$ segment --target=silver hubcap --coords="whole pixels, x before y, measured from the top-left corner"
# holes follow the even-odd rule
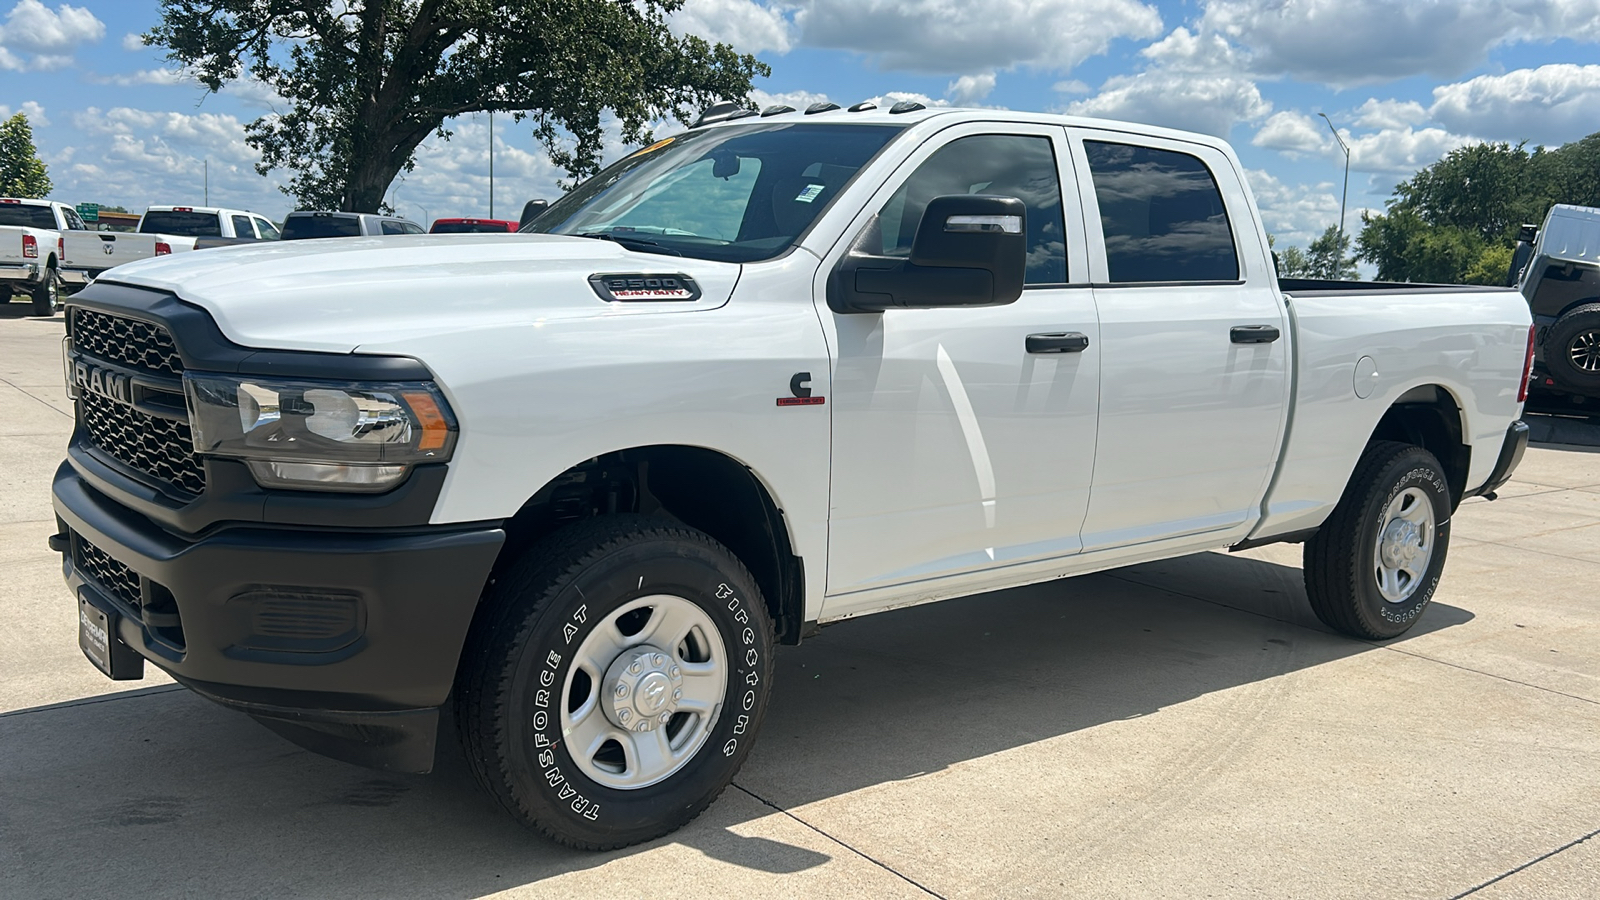
[[[1600,372],[1600,331],[1589,331],[1581,334],[1574,338],[1568,349],[1570,359],[1573,365],[1581,371],[1590,372]]]
[[[1420,488],[1412,487],[1397,494],[1386,507],[1381,520],[1385,523],[1379,534],[1376,550],[1375,575],[1378,588],[1385,600],[1391,603],[1402,603],[1414,594],[1428,570],[1433,552],[1435,527],[1432,502]]]
[[[617,789],[641,789],[666,779],[685,765],[705,743],[721,711],[726,691],[728,664],[723,641],[711,618],[695,603],[672,594],[637,598],[608,615],[580,644],[562,694],[562,728],[568,751],[584,774],[599,783]]]

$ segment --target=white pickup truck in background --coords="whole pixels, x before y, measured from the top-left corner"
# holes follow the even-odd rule
[[[63,235],[87,229],[74,207],[54,201],[0,197],[0,291],[8,302],[14,295],[25,295],[32,302],[34,315],[51,316],[57,311],[63,279],[62,262]]]
[[[130,262],[198,249],[279,238],[278,228],[264,216],[244,210],[169,205],[148,207],[135,233],[98,232],[66,235],[63,268],[81,272],[91,279],[112,268]]]
[[[478,780],[512,815],[568,846],[605,850],[651,839],[690,821],[724,790],[749,752],[771,698],[774,648],[855,616],[1197,552],[1301,541],[1310,606],[1330,628],[1366,641],[1399,637],[1426,611],[1445,566],[1453,513],[1465,497],[1493,496],[1519,462],[1529,431],[1520,419],[1531,360],[1529,305],[1512,289],[1279,280],[1241,164],[1221,139],[1146,126],[1012,111],[816,106],[808,110],[713,108],[693,128],[636,152],[569,192],[516,234],[429,235],[295,242],[137,263],[115,271],[70,300],[67,355],[78,425],[54,484],[57,536],[87,658],[113,679],[139,678],[148,660],[193,689],[318,752],[382,768],[428,771],[443,714],[452,714]]]

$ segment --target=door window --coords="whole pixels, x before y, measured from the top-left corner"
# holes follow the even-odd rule
[[[1231,228],[1217,182],[1203,161],[1189,154],[1146,147],[1086,140],[1084,144],[1100,211],[1110,281],[1114,283],[1221,282],[1238,280],[1239,267]]]
[[[83,231],[88,230],[86,225],[74,209],[67,207],[63,207],[62,212],[66,222],[67,230]]]
[[[264,240],[277,240],[281,237],[278,229],[270,222],[262,218],[255,218],[254,220],[260,238]]]
[[[924,161],[882,208],[877,219],[882,234],[882,254],[907,258],[924,210],[934,197],[953,194],[977,194],[1018,198],[1026,205],[1027,261],[1025,284],[1058,284],[1066,282],[1065,230],[1059,178],[1051,140],[1043,136],[979,135],[953,140]]]
[[[255,234],[252,228],[251,221],[248,216],[240,215],[233,215],[231,218],[233,229],[237,238],[254,238]]]

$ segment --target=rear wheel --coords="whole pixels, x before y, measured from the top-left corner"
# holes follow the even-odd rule
[[[1304,577],[1308,597],[1318,618],[1334,630],[1362,639],[1386,639],[1400,636],[1412,626],[1430,602],[1443,569],[1448,548],[1452,507],[1449,485],[1437,459],[1424,448],[1382,440],[1367,446],[1334,512],[1304,548]]]
[[[59,309],[59,284],[56,271],[53,267],[45,270],[44,275],[39,284],[32,287],[30,292],[34,316],[47,317],[55,315]]]
[[[495,581],[474,629],[457,683],[457,717],[467,756],[480,782],[516,817],[564,845],[593,850],[618,848],[664,835],[693,819],[725,789],[746,757],[767,705],[772,665],[772,628],[759,590],[741,562],[709,536],[664,520],[632,515],[597,518],[563,529],[530,550]]]
[[[1600,303],[1589,303],[1570,310],[1562,316],[1548,329],[1543,349],[1544,365],[1550,376],[1564,388],[1591,396],[1600,396]]]

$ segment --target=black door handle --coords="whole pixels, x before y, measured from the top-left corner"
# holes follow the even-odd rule
[[[1246,325],[1232,327],[1230,332],[1232,344],[1245,344],[1272,343],[1280,338],[1280,330],[1276,326],[1268,325]]]
[[[1088,348],[1090,342],[1088,336],[1077,332],[1063,332],[1061,333],[1044,333],[1028,335],[1025,342],[1026,352],[1033,354],[1056,353],[1073,353],[1082,352]]]

